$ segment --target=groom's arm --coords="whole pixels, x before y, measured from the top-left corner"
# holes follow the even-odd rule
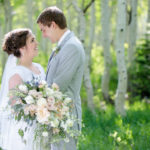
[[[58,84],[59,87],[62,92],[65,92],[68,87],[74,76],[78,70],[78,68],[80,64],[80,60],[81,54],[80,49],[75,45],[72,44],[68,45],[64,47],[62,56],[59,57],[61,57],[59,63],[56,73],[55,77],[53,81],[54,83]]]

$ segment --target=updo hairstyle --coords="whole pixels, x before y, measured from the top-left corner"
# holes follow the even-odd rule
[[[30,34],[32,33],[30,29],[17,29],[13,30],[7,33],[4,38],[3,42],[2,47],[3,50],[9,54],[7,55],[14,54],[14,56],[19,57],[17,58],[21,57],[21,53],[19,49],[25,46],[29,35]]]

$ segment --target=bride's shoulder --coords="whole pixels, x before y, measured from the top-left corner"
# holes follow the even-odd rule
[[[21,77],[22,77],[27,74],[26,70],[24,70],[26,69],[20,66],[16,66],[12,69],[14,70],[10,73],[10,76],[12,76],[16,74],[17,74]]]
[[[33,64],[37,67],[43,68],[41,64],[33,62]]]
[[[42,65],[38,63],[33,62],[34,65],[39,68],[40,72],[41,70],[44,71],[44,69]]]

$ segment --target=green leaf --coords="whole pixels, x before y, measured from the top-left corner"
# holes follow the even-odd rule
[[[19,135],[23,138],[24,134],[24,131],[21,129],[18,130]]]
[[[20,121],[23,114],[22,110],[18,115],[17,120]]]

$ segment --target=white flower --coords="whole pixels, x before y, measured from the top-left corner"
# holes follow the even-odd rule
[[[38,92],[34,89],[29,91],[29,95],[34,96],[32,97],[36,97],[38,94]]]
[[[68,118],[70,117],[70,113],[68,112],[64,114],[66,115],[65,116]]]
[[[42,88],[46,86],[47,84],[45,80],[42,80],[39,85],[39,88]]]
[[[66,123],[68,127],[72,127],[73,125],[73,121],[70,119],[69,118],[66,122]]]
[[[113,137],[116,137],[118,133],[115,131],[113,135],[115,136]]]
[[[46,95],[48,96],[52,96],[54,92],[52,89],[48,88],[46,88]]]
[[[46,85],[47,84],[45,80],[43,80],[40,82],[42,85]]]
[[[59,123],[58,119],[53,119],[55,120],[51,121],[51,126],[54,127],[58,127]]]
[[[62,111],[64,112],[68,112],[69,111],[69,107],[65,106],[63,106]]]
[[[38,107],[37,112],[37,118],[38,122],[43,123],[43,124],[47,123],[50,115],[49,111],[45,108],[42,107]]]
[[[110,136],[114,137],[115,139],[118,133],[116,131],[112,134],[111,132],[110,135]]]
[[[42,131],[42,136],[47,137],[48,136],[48,132],[44,131],[43,133]]]
[[[55,90],[54,95],[57,99],[61,100],[63,95],[62,94],[61,92],[57,91],[56,92]]]
[[[117,141],[120,142],[121,140],[121,138],[119,137],[117,137]]]
[[[20,91],[24,92],[25,93],[29,92],[28,91],[28,89],[26,85],[21,85],[23,84],[19,85],[19,87],[18,87]]]
[[[58,134],[60,131],[58,128],[53,128],[53,134]]]
[[[45,98],[41,98],[37,101],[37,105],[41,107],[44,106],[44,108],[47,104],[47,102]]]
[[[71,98],[67,97],[66,99],[65,97],[64,103],[67,104],[71,102],[72,101]]]
[[[32,104],[24,108],[24,111],[25,115],[31,114],[29,115],[34,116],[36,112],[36,105]]]
[[[25,100],[27,104],[31,104],[35,102],[34,101],[33,97],[29,95],[30,96],[25,97]]]
[[[62,121],[60,126],[66,131],[67,129],[67,125],[63,122]]]
[[[24,113],[25,115],[29,115],[29,111],[28,107],[25,107],[24,109]]]
[[[52,87],[54,90],[59,90],[59,86],[55,83],[54,84],[53,82]]]
[[[65,138],[64,140],[67,144],[69,142],[69,138]]]

